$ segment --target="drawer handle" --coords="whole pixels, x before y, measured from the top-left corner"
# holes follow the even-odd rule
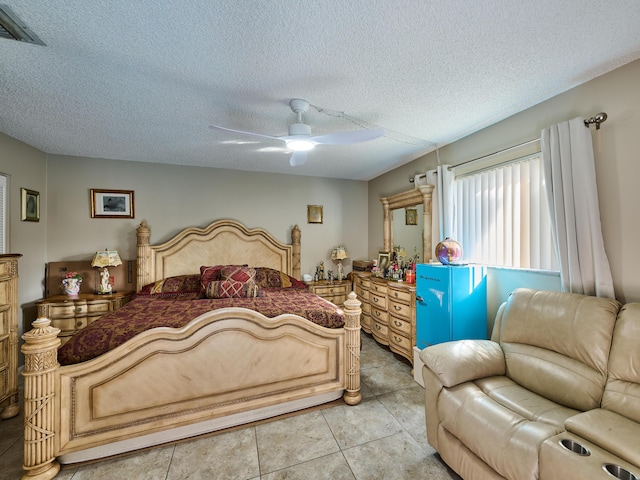
[[[395,305],[394,304],[394,308],[396,311],[400,311],[402,307]]]
[[[79,327],[83,326],[82,325],[82,322],[77,322],[76,326]]]
[[[394,338],[396,342],[401,343],[402,339],[403,338],[400,338],[394,335]]]
[[[401,327],[402,326],[402,322],[400,322],[396,320],[394,320],[394,324],[398,327]]]
[[[380,331],[382,329],[380,325],[376,324],[375,323],[376,329]]]
[[[378,298],[376,297],[375,296],[373,300],[375,300],[373,301],[377,303],[378,302]]]
[[[376,311],[376,316],[380,317],[380,312],[378,311]]]
[[[398,297],[398,293],[396,292],[394,292],[394,296],[397,298]]]

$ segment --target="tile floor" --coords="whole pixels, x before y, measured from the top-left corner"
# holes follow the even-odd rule
[[[363,332],[362,336],[361,377],[363,401],[355,407],[340,404],[222,433],[81,466],[64,466],[56,479],[65,480],[138,479],[143,480],[216,479],[245,480],[341,479],[362,480],[399,479],[460,480],[441,461],[426,441],[423,390],[413,379],[410,366]],[[22,415],[13,419],[0,421],[0,480],[18,480],[22,474]]]

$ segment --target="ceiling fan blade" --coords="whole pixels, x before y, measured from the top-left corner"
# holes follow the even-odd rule
[[[296,166],[302,165],[306,162],[308,157],[307,152],[308,151],[294,151],[291,157],[290,158],[290,165],[295,167]]]
[[[352,144],[365,142],[376,139],[384,135],[384,129],[380,128],[374,129],[336,132],[324,135],[310,137],[312,138],[309,139],[318,144]]]
[[[237,130],[227,128],[219,126],[213,125],[209,125],[209,128],[235,133],[254,136],[262,137],[271,139],[282,140],[282,138],[273,136],[256,133]]]

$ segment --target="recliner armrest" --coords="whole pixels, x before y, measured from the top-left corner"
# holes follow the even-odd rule
[[[506,370],[504,354],[501,347],[498,343],[488,340],[459,340],[435,345],[423,349],[419,355],[422,361],[439,379],[444,386],[449,388],[462,383],[486,377],[504,375]]]

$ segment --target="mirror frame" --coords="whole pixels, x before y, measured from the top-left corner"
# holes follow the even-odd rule
[[[432,199],[433,185],[421,185],[415,189],[390,196],[380,198],[383,206],[383,244],[384,251],[389,252],[393,251],[393,237],[391,215],[391,211],[397,209],[415,206],[423,204],[423,262],[426,263],[432,258]]]

